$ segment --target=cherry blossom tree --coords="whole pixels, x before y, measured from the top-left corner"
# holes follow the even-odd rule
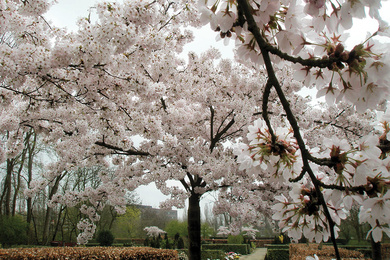
[[[162,230],[159,228],[155,226],[151,226],[149,227],[145,227],[144,230],[145,231],[147,232],[147,236],[152,237],[159,237],[157,236],[167,233],[163,230]]]
[[[256,111],[256,94],[252,93],[254,88],[261,88],[261,82],[252,81],[255,70],[251,70],[243,66],[236,66],[226,59],[216,63],[220,53],[213,49],[200,56],[190,53],[188,64],[166,79],[164,91],[160,93],[160,101],[154,104],[152,115],[161,120],[159,137],[154,130],[143,135],[147,140],[141,144],[140,149],[150,154],[149,158],[142,158],[137,162],[132,164],[131,173],[128,172],[129,159],[132,163],[134,158],[128,158],[118,161],[118,171],[124,178],[119,181],[124,182],[130,177],[132,183],[144,183],[155,182],[157,187],[166,195],[170,195],[170,199],[163,203],[163,207],[185,207],[184,201],[188,199],[188,228],[190,248],[190,258],[195,259],[200,258],[200,233],[201,229],[200,208],[200,200],[205,193],[229,185],[235,180],[234,175],[238,170],[231,149],[223,144],[237,138],[245,125],[252,120],[252,116]],[[178,184],[172,184],[169,180],[176,180]],[[237,87],[241,91],[235,91]]]
[[[275,196],[274,215],[283,229],[296,239],[303,236],[319,241],[331,239],[334,243],[336,258],[340,259],[336,243],[337,225],[354,203],[361,203],[360,220],[371,225],[370,234],[374,241],[381,241],[383,231],[388,233],[388,151],[390,127],[386,108],[389,83],[387,45],[379,40],[389,35],[389,27],[379,14],[381,1],[283,0],[163,1],[126,1],[122,4],[103,2],[95,6],[97,21],[87,18],[79,20],[79,32],[69,33],[52,25],[41,16],[51,5],[45,0],[29,1],[0,1],[0,54],[1,132],[7,131],[11,135],[0,149],[1,162],[16,155],[23,147],[22,137],[25,129],[32,128],[54,147],[60,159],[49,166],[42,179],[31,185],[31,193],[53,184],[62,173],[75,167],[96,165],[115,166],[116,178],[112,179],[101,173],[101,187],[54,198],[51,203],[63,203],[70,206],[88,200],[92,206],[81,208],[89,218],[80,223],[80,242],[88,241],[96,228],[94,222],[99,219],[98,212],[105,202],[115,205],[119,211],[125,207],[124,193],[140,185],[152,182],[172,199],[166,202],[165,206],[183,206],[184,199],[189,198],[190,259],[198,259],[200,251],[199,199],[209,190],[240,184],[230,189],[234,195],[247,196],[244,189],[265,191],[261,196],[270,197],[272,188],[289,193]],[[200,57],[191,53],[187,62],[176,58],[184,44],[192,39],[192,33],[183,28],[188,25],[199,26],[208,24],[225,42],[233,38],[236,43],[236,57],[243,65],[237,65],[224,60],[217,64],[218,52],[213,49]],[[324,96],[334,114],[316,112],[316,117],[305,115],[292,106],[292,102],[302,102],[296,95],[304,86],[315,89],[319,96]],[[368,15],[378,22],[378,29],[349,49],[345,44],[346,30],[353,26],[352,18],[363,18]],[[367,132],[359,127],[359,121],[344,126],[341,118],[348,114],[358,120],[364,112],[364,119],[383,128]],[[255,122],[248,128],[247,143],[235,147],[238,166],[229,147],[223,147],[226,141],[235,142],[250,120]],[[337,130],[330,139],[328,134],[313,134],[314,125],[321,129],[329,126]],[[133,144],[135,135],[145,139],[139,148]],[[168,180],[178,180],[184,189],[166,184]],[[294,75],[284,70],[284,66],[292,66]],[[362,137],[350,140],[348,136],[356,133]],[[264,182],[252,177],[261,174]],[[262,119],[254,120],[253,115],[259,115]],[[303,84],[293,83],[292,77]]]
[[[20,110],[20,114],[5,122],[15,121],[10,130],[15,132],[24,127],[33,127],[42,135],[45,142],[52,144],[60,159],[50,164],[42,178],[31,185],[28,195],[34,194],[48,185],[52,185],[62,172],[76,167],[93,165],[114,166],[117,176],[113,179],[101,172],[102,185],[95,189],[88,187],[84,191],[53,195],[48,205],[60,203],[71,207],[87,201],[81,208],[82,213],[90,217],[81,221],[78,226],[81,231],[78,239],[81,244],[90,240],[96,228],[95,224],[105,203],[116,205],[118,211],[123,210],[126,202],[124,198],[126,191],[151,182],[156,182],[157,187],[172,198],[163,205],[184,207],[184,201],[189,198],[189,215],[190,253],[191,259],[198,259],[200,255],[200,198],[206,192],[229,184],[237,166],[230,149],[223,146],[224,141],[234,140],[256,111],[256,91],[264,84],[253,76],[258,71],[223,60],[218,63],[220,55],[217,50],[211,50],[199,57],[192,53],[187,63],[177,58],[176,52],[191,38],[191,34],[178,27],[197,21],[195,5],[190,3],[141,2],[105,3],[97,4],[96,9],[99,18],[96,23],[84,18],[79,23],[80,29],[77,33],[69,34],[59,29],[49,27],[39,14],[26,15],[26,23],[39,23],[44,28],[34,28],[54,37],[52,42],[43,48],[38,40],[33,42],[21,42],[13,50],[6,45],[2,46],[11,61],[19,61],[13,56],[20,55],[20,63],[14,62],[18,73],[6,76],[1,86],[5,96],[17,96],[19,100],[11,105]],[[141,136],[145,141],[135,149],[132,138],[135,136]],[[12,2],[15,13],[30,3]],[[167,185],[168,180],[176,180],[183,188]],[[33,64],[25,66],[25,59],[30,59]],[[25,32],[10,29],[14,35]]]
[[[43,141],[51,145],[60,159],[48,166],[41,179],[32,182],[26,195],[32,196],[49,185],[53,185],[61,173],[82,166],[102,165],[103,166],[118,165],[115,155],[138,156],[151,156],[149,151],[140,151],[135,148],[131,138],[137,135],[156,138],[160,136],[158,119],[151,113],[156,100],[155,92],[160,86],[156,83],[164,81],[165,74],[169,76],[178,64],[172,63],[177,52],[181,51],[183,45],[192,38],[192,34],[180,27],[192,23],[196,26],[197,18],[193,3],[185,1],[181,3],[138,1],[121,4],[104,2],[97,5],[95,9],[99,21],[94,22],[87,18],[79,21],[80,30],[75,33],[68,33],[49,24],[42,15],[51,4],[46,1],[1,1],[1,63],[8,66],[1,66],[1,94],[2,110],[1,131],[8,131],[10,136],[1,148],[1,161],[14,157],[23,148],[22,137],[23,131],[32,127],[41,136]],[[101,174],[102,184],[98,189],[88,188],[81,192],[69,192],[63,196],[53,196],[50,206],[60,202],[70,207],[87,200],[92,206],[82,207],[83,213],[90,217],[80,222],[79,229],[84,230],[79,237],[79,241],[85,243],[91,236],[96,227],[93,222],[99,219],[97,212],[103,208],[105,201],[117,206],[117,210],[123,209],[126,203],[124,187],[134,189],[138,183],[123,185],[108,178],[106,174]]]

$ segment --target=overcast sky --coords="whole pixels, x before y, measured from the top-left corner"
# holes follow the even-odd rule
[[[71,30],[77,30],[77,26],[76,23],[77,19],[88,16],[90,7],[98,2],[102,2],[102,0],[58,0],[58,3],[44,16],[47,20],[51,21],[56,25],[62,27],[66,27]],[[199,53],[206,50],[211,46],[213,46],[221,50],[224,57],[233,58],[233,54],[232,49],[233,45],[232,40],[230,46],[224,46],[223,41],[215,42],[216,34],[207,27],[203,28],[205,29],[195,31],[195,41],[187,45],[184,51],[184,57],[189,50],[191,50]],[[154,184],[143,186],[137,189],[137,191],[144,205],[149,205],[155,207],[159,207],[159,203],[164,200],[165,197],[156,188]],[[367,30],[374,31],[377,27],[376,23],[372,21],[366,20],[364,21],[354,21],[354,25],[359,30],[353,35],[361,41],[367,34],[362,32]],[[390,10],[390,4],[389,1],[383,3],[384,7],[382,13],[383,17],[390,17],[387,15]],[[206,195],[202,202],[202,205],[213,203],[213,194]],[[179,213],[180,216],[184,215],[182,210]]]

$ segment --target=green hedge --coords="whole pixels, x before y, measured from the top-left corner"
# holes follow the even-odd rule
[[[224,259],[225,255],[224,251],[220,250],[202,250],[201,253],[201,260],[214,259]]]
[[[250,250],[250,245],[246,244],[205,244],[203,245],[202,246],[202,250],[220,250],[224,252],[234,252],[243,255],[249,254]]]
[[[229,245],[230,244],[243,244],[244,240],[244,237],[241,235],[229,235],[227,239]]]
[[[99,245],[99,243],[88,243],[84,246],[89,247],[98,247]]]
[[[372,256],[372,250],[370,249],[366,249],[360,248],[355,250],[361,252],[364,256],[366,258],[371,258]],[[382,256],[383,258],[383,255]]]
[[[52,247],[48,248],[29,248],[7,249],[0,249],[0,259],[26,259],[26,255],[30,259],[102,259],[133,259],[156,260],[178,260],[178,253],[176,250],[160,249],[141,247],[128,248],[102,247]]]
[[[267,253],[265,260],[289,260],[289,249],[269,249],[268,248]]]
[[[127,245],[125,246],[124,244],[120,243],[115,243],[110,246],[115,247],[134,247],[131,245]],[[88,247],[100,247],[100,244],[98,243],[89,243],[84,246]]]
[[[272,250],[275,249],[289,249],[289,244],[270,244],[265,246],[267,247],[267,248]]]
[[[126,238],[115,238],[114,243],[125,244],[131,244],[133,243],[132,239]]]
[[[371,246],[367,245],[342,245],[338,247],[340,248],[344,248],[349,250],[358,251],[362,253],[367,258],[371,258]]]

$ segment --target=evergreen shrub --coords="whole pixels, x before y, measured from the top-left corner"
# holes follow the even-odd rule
[[[220,250],[224,252],[234,252],[243,255],[249,254],[250,250],[250,246],[247,244],[205,244],[203,245],[202,246],[202,250]]]
[[[201,253],[201,260],[216,259],[225,259],[225,252],[221,250],[202,250]]]
[[[1,216],[0,219],[0,242],[3,246],[4,247],[9,247],[13,245],[20,244],[26,244],[27,240],[27,222],[23,220],[22,216],[16,215],[14,216]]]
[[[229,235],[227,239],[228,240],[228,244],[243,244],[244,242],[244,237],[241,235]]]
[[[96,240],[99,244],[101,246],[111,246],[113,243],[115,238],[114,237],[111,231],[107,230],[103,230],[98,233]]]

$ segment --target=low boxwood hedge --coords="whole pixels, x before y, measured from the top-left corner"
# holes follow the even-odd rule
[[[367,245],[342,245],[338,247],[340,248],[344,248],[350,250],[358,251],[365,255],[364,256],[364,257],[369,258],[371,257],[371,246]]]
[[[202,245],[202,250],[220,250],[224,252],[233,252],[238,253],[242,255],[245,255],[250,253],[250,245],[246,244],[206,244]]]
[[[278,248],[280,249],[272,249],[268,248],[267,250],[267,254],[265,260],[289,260],[289,251],[288,247],[287,249]]]
[[[289,244],[270,244],[266,245],[267,248],[270,249],[289,249]]]
[[[214,259],[224,259],[225,257],[225,252],[221,250],[202,250],[201,253],[201,260]]]

